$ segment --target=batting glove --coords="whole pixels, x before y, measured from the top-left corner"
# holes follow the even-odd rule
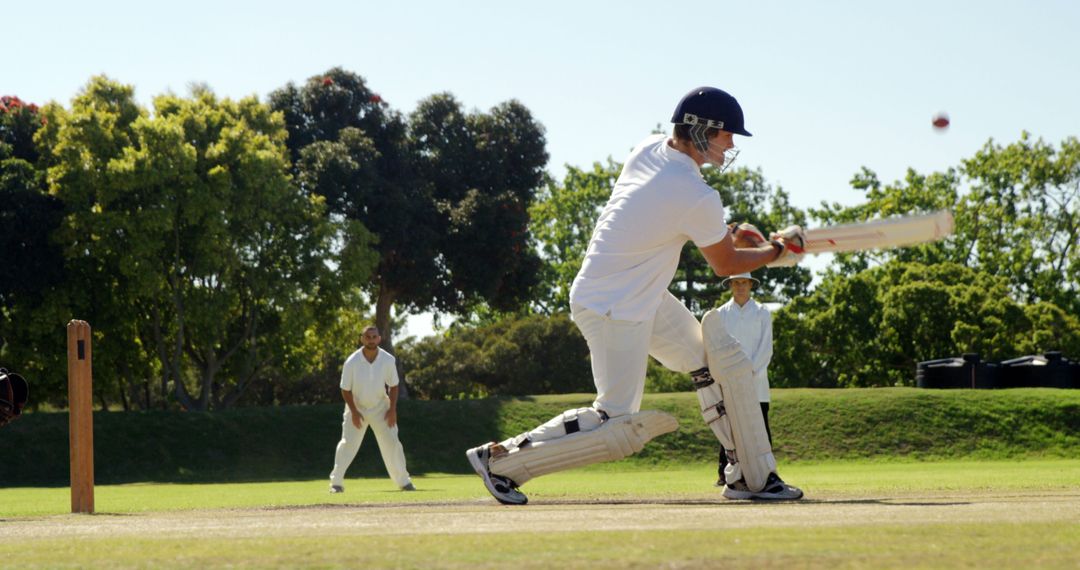
[[[768,241],[760,230],[753,225],[748,223],[737,224],[733,223],[728,225],[733,237],[735,247],[742,248],[756,248],[766,244]]]
[[[778,256],[771,262],[765,267],[788,267],[796,265],[805,254],[805,233],[799,225],[792,225],[770,235],[772,245],[778,250]]]

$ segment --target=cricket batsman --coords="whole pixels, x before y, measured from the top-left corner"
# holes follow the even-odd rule
[[[742,108],[733,96],[717,88],[702,87],[690,92],[679,101],[672,117],[673,136],[652,135],[633,149],[598,219],[581,268],[572,285],[570,296],[572,318],[588,343],[597,396],[591,407],[569,410],[530,431],[500,442],[492,442],[467,450],[466,457],[491,494],[501,503],[516,505],[528,503],[520,487],[537,476],[603,461],[617,460],[640,451],[649,440],[677,429],[676,418],[660,411],[640,411],[649,354],[669,369],[691,374],[703,416],[729,456],[723,495],[730,499],[801,499],[802,491],[780,480],[762,416],[749,360],[712,310],[700,321],[667,290],[675,274],[683,244],[692,240],[718,276],[746,273],[765,265],[792,265],[801,258],[805,239],[801,227],[792,226],[765,238],[749,224],[729,228],[719,193],[705,183],[700,170],[705,164],[724,169],[736,158],[734,135],[752,136],[745,128]]]

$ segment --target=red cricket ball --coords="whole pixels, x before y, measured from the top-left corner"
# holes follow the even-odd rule
[[[333,84],[334,82],[332,78],[330,77],[324,77],[322,84],[325,86],[329,86]]]
[[[946,128],[950,125],[950,121],[947,115],[943,113],[940,113],[933,118],[932,125],[937,129],[942,129]]]

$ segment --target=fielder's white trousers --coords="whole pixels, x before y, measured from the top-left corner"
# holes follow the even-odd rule
[[[686,373],[706,367],[706,356],[700,323],[689,310],[670,293],[666,293],[653,319],[645,321],[627,321],[615,320],[579,305],[571,305],[572,318],[586,340],[590,351],[593,376],[598,395],[592,407],[613,417],[639,412],[641,404],[649,354],[670,370]]]
[[[401,488],[412,482],[407,471],[403,447],[398,438],[398,425],[391,427],[386,423],[385,415],[389,408],[389,401],[385,400],[373,409],[360,409],[363,420],[360,428],[356,428],[352,423],[350,410],[346,404],[343,416],[342,437],[337,446],[335,454],[335,465],[330,475],[331,485],[342,486],[346,470],[354,459],[370,425],[375,435],[385,467],[390,477]]]

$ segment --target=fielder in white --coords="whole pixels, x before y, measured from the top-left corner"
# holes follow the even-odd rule
[[[640,411],[649,354],[666,367],[692,375],[704,418],[733,460],[726,470],[724,496],[733,499],[799,499],[803,492],[779,479],[763,421],[749,360],[712,311],[700,322],[668,291],[685,241],[693,240],[718,276],[747,272],[767,264],[795,264],[802,253],[802,230],[793,225],[760,244],[740,237],[746,230],[729,231],[719,193],[704,182],[699,168],[708,163],[722,169],[735,158],[734,134],[747,136],[741,107],[731,95],[719,89],[704,87],[689,92],[675,108],[673,137],[650,135],[632,151],[598,220],[583,263],[570,291],[571,313],[589,347],[597,396],[592,407],[569,410],[533,430],[501,442],[491,442],[466,451],[467,458],[491,494],[504,504],[526,504],[527,498],[518,488],[533,477],[593,463],[619,459],[638,451],[653,438],[678,428],[675,417],[659,411]]]
[[[754,383],[770,445],[772,441],[768,415],[770,404],[770,389],[767,369],[773,353],[772,317],[768,309],[755,301],[752,297],[752,291],[761,283],[748,272],[728,277],[721,282],[721,287],[730,287],[733,297],[717,310],[724,327],[739,343],[751,363]],[[725,451],[722,446],[719,452],[719,461],[717,486],[725,486],[725,477],[724,472],[729,462]]]
[[[334,467],[330,475],[330,493],[340,493],[344,491],[343,482],[346,470],[356,456],[369,425],[374,432],[387,472],[400,489],[407,491],[415,490],[407,470],[403,447],[398,438],[397,413],[398,386],[399,382],[395,358],[379,347],[382,336],[376,327],[370,326],[364,329],[361,339],[362,348],[351,354],[344,363],[340,385],[341,393],[346,405],[343,416],[342,437],[336,448]]]

